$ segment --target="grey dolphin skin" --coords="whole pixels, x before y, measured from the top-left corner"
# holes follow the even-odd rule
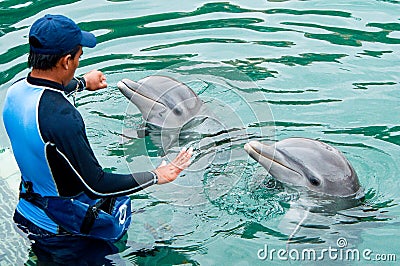
[[[355,171],[349,162],[341,152],[335,148],[324,143],[316,140],[304,138],[288,138],[271,145],[264,144],[257,141],[251,141],[245,145],[245,149],[249,155],[263,166],[275,178],[279,181],[285,183],[308,188],[309,190],[333,196],[346,197],[359,196],[363,194],[357,175]]]
[[[203,103],[193,90],[184,84],[170,77],[154,75],[145,78],[136,82],[128,79],[121,80],[117,85],[122,94],[138,107],[146,122],[164,128],[180,128],[194,117],[202,112]]]

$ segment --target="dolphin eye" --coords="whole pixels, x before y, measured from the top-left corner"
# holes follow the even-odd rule
[[[176,107],[173,109],[174,114],[179,115],[181,115],[183,112],[182,108]]]
[[[311,184],[315,186],[319,186],[321,183],[319,179],[315,178],[310,178],[309,180]]]

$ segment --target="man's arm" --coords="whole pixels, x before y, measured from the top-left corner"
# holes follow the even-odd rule
[[[49,141],[55,145],[79,174],[80,183],[83,184],[83,189],[90,195],[94,197],[100,197],[115,196],[133,193],[157,183],[160,184],[171,182],[176,179],[180,172],[189,165],[193,150],[183,150],[170,164],[163,164],[153,171],[133,173],[131,174],[119,174],[104,172],[97,160],[91,148],[86,135],[84,123],[78,111],[70,105],[68,109],[60,108],[63,103],[57,104],[58,98],[56,94],[50,92],[43,96],[48,99],[41,102],[41,108],[43,115],[39,124],[41,124],[41,132],[45,141]],[[107,86],[104,75],[99,71],[92,71],[84,75],[86,81],[91,85],[90,89],[95,90],[103,88]],[[62,177],[60,182],[68,182],[68,177]]]
[[[64,90],[67,95],[74,92],[78,92],[83,90],[86,89],[92,91],[102,89],[107,87],[106,78],[104,74],[100,71],[96,70],[92,70],[81,77],[75,77],[70,81],[68,85],[64,87]]]

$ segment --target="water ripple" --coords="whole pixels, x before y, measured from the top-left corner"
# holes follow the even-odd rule
[[[329,26],[325,26],[317,24],[308,23],[288,22],[282,22],[283,25],[287,25],[296,26],[304,28],[311,28],[322,29],[331,32],[330,34],[325,34],[305,33],[304,36],[308,38],[322,40],[327,41],[333,44],[341,45],[346,46],[362,46],[362,41],[376,43],[374,42],[389,44],[400,44],[400,39],[387,37],[390,32],[399,29],[399,24],[395,23],[387,24],[377,24],[373,23],[366,25],[372,27],[378,27],[384,30],[380,31],[364,31],[352,29]]]
[[[383,250],[398,252],[398,224],[400,215],[398,174],[399,168],[396,158],[400,157],[399,84],[398,64],[399,60],[400,26],[397,0],[338,1],[334,3],[322,0],[290,1],[286,0],[217,2],[203,0],[199,2],[132,1],[122,0],[94,1],[24,1],[11,0],[2,2],[0,9],[0,94],[4,94],[11,82],[28,71],[26,61],[28,51],[27,38],[29,24],[44,13],[65,13],[77,21],[80,27],[95,34],[99,44],[95,49],[86,49],[80,65],[79,74],[96,67],[106,73],[110,89],[96,92],[84,92],[77,97],[77,107],[85,119],[88,136],[94,150],[105,169],[114,172],[129,171],[127,164],[133,163],[137,170],[147,170],[160,162],[160,148],[148,137],[143,139],[120,131],[126,121],[127,100],[121,96],[115,84],[122,78],[137,80],[165,69],[187,78],[198,75],[223,78],[225,89],[219,90],[205,79],[201,84],[194,84],[194,90],[222,117],[221,121],[230,121],[234,112],[246,115],[241,125],[246,134],[234,127],[214,134],[198,136],[195,131],[187,134],[199,143],[204,136],[215,141],[202,143],[195,157],[196,163],[213,149],[235,153],[228,165],[214,163],[201,177],[185,173],[180,182],[184,183],[193,180],[202,185],[200,192],[167,190],[166,195],[194,198],[200,195],[208,199],[202,206],[180,208],[158,198],[156,193],[144,191],[134,195],[135,225],[130,228],[126,252],[122,251],[120,259],[138,264],[158,262],[204,264],[259,264],[256,253],[267,241],[271,248],[302,247],[309,244],[313,247],[325,248],[335,245],[338,236],[345,236],[353,246],[379,247]],[[365,201],[359,206],[337,212],[312,213],[305,218],[304,195],[288,186],[274,182],[264,169],[245,156],[242,145],[248,140],[271,141],[295,136],[315,138],[339,148],[352,163],[366,192]],[[248,97],[255,114],[273,112],[273,118],[248,114],[228,91],[237,91]],[[142,131],[140,113],[133,113],[131,131]],[[232,67],[240,71],[254,84],[232,74]],[[12,210],[1,203],[0,210],[8,213]],[[272,127],[275,134],[259,134],[260,129],[270,133]],[[2,129],[0,142],[7,143]],[[217,103],[221,98],[227,103],[223,106]],[[228,138],[225,133],[234,134]]]

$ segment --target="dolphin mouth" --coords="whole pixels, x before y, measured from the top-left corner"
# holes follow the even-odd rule
[[[144,91],[139,89],[139,88],[143,86],[143,85],[139,83],[133,82],[132,81],[127,79],[123,79],[117,83],[117,86],[122,93],[130,100],[134,103],[134,97],[133,99],[134,94],[136,94],[143,98],[144,98],[154,103],[154,104],[158,104],[166,108],[165,104],[154,98],[144,93]],[[137,86],[133,86],[134,83]],[[131,83],[133,84],[128,84]]]
[[[278,150],[272,146],[268,146],[261,143],[257,141],[249,141],[251,142],[245,144],[244,148],[249,155],[255,160],[260,163],[261,159],[265,159],[269,161],[270,165],[268,169],[267,169],[269,173],[272,166],[275,164],[279,166],[297,174],[300,176],[302,175],[297,171],[290,167],[284,162],[283,162],[277,158]]]

